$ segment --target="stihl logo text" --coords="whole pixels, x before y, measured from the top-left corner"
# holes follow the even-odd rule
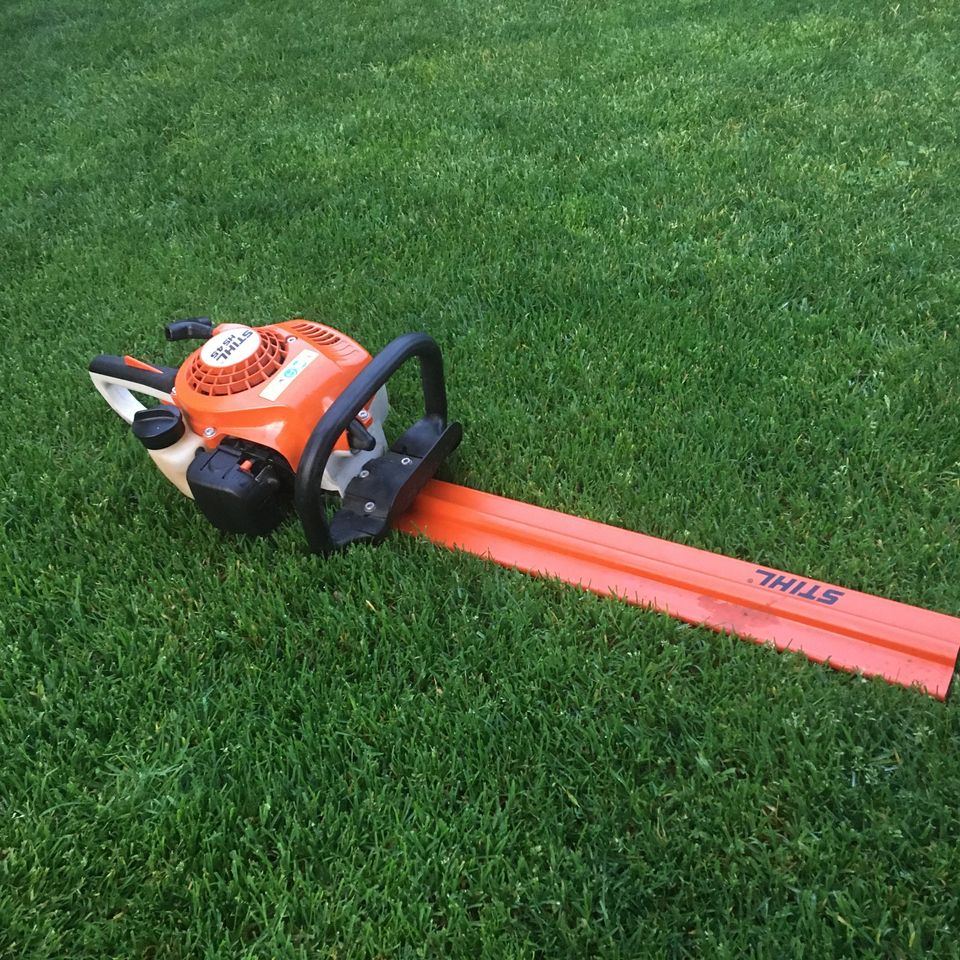
[[[760,586],[804,599],[813,601],[827,605],[833,605],[844,596],[844,591],[826,587],[820,584],[758,568],[754,571],[760,576]]]
[[[248,329],[238,334],[231,334],[222,341],[210,354],[210,360],[221,363],[227,359],[254,334],[254,330]]]

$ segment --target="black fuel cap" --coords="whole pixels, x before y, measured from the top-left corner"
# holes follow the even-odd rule
[[[175,406],[160,405],[155,407],[141,410],[136,413],[132,425],[132,430],[134,434],[148,450],[159,450],[172,446],[184,435],[185,427],[181,411]]]

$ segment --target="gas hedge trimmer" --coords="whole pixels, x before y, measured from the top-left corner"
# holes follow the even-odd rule
[[[98,355],[88,368],[96,388],[133,431],[164,475],[222,531],[251,535],[269,535],[294,505],[313,553],[329,554],[355,542],[379,543],[394,528],[539,576],[553,577],[700,625],[802,653],[816,661],[918,687],[941,699],[946,696],[960,647],[960,619],[432,479],[440,464],[462,439],[460,424],[449,422],[441,354],[435,341],[421,332],[399,337],[373,358],[353,339],[327,326],[300,318],[259,328],[237,324],[213,325],[204,317],[167,324],[167,340],[204,340],[179,368],[157,366],[126,356]],[[383,427],[388,410],[386,383],[407,360],[419,360],[425,415],[388,445]],[[340,508],[328,517],[330,494],[340,496]],[[134,394],[156,398],[160,403],[145,407]]]

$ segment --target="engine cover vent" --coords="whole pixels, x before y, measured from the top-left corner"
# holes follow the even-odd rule
[[[226,396],[241,393],[263,383],[279,370],[287,357],[287,345],[284,339],[270,328],[235,327],[217,335],[194,355],[187,370],[187,387],[204,396]]]
[[[313,321],[301,320],[287,322],[285,326],[295,331],[301,337],[319,347],[331,346],[341,342],[341,336],[331,329]]]

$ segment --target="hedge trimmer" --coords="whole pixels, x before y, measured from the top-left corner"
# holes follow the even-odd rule
[[[462,439],[461,425],[448,421],[441,352],[432,338],[419,332],[401,336],[373,357],[351,338],[325,325],[302,319],[258,327],[236,324],[213,325],[204,317],[167,324],[167,340],[204,340],[179,368],[157,366],[126,356],[98,355],[88,368],[96,388],[133,431],[164,475],[222,531],[261,536],[271,533],[294,505],[313,553],[329,554],[356,542],[380,543],[394,527],[538,576],[553,577],[697,624],[802,653],[816,661],[919,688],[942,699],[946,696],[960,647],[960,619],[433,479],[438,467]],[[419,359],[425,414],[388,446],[383,427],[388,411],[386,383],[411,358]],[[340,496],[340,508],[328,516],[329,494]],[[160,404],[145,406],[134,394],[157,398]]]

